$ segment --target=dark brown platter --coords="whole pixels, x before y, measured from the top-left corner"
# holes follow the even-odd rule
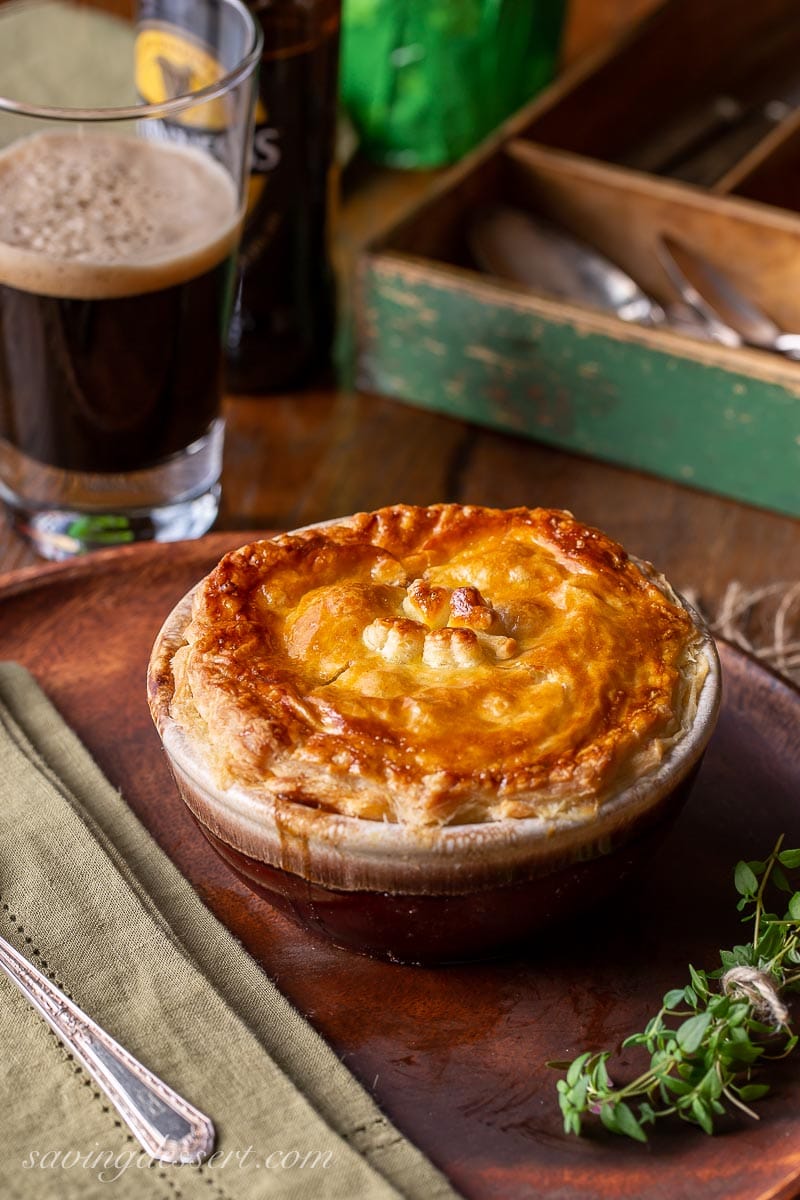
[[[225,533],[177,546],[146,545],[110,551],[61,567],[33,568],[0,579],[0,656],[27,665],[116,786],[209,905],[263,965],[266,972],[330,1042],[400,1128],[441,1167],[465,1196],[499,1200],[534,1197],[589,1198],[630,1196],[640,1200],[762,1200],[795,1196],[800,1188],[800,1058],[772,1069],[773,1093],[759,1104],[760,1121],[734,1119],[713,1139],[683,1124],[658,1130],[643,1147],[598,1130],[584,1139],[564,1138],[549,1058],[569,1058],[584,1048],[612,1047],[646,1020],[666,989],[684,983],[687,963],[712,968],[718,948],[742,940],[731,879],[735,861],[765,855],[782,831],[790,845],[800,845],[800,692],[733,647],[721,644],[725,691],[721,718],[690,804],[644,873],[621,894],[512,959],[495,963],[435,969],[393,966],[336,949],[297,927],[249,893],[206,844],[179,801],[146,707],[144,677],[150,647],[162,620],[177,599],[231,547],[254,536]]]

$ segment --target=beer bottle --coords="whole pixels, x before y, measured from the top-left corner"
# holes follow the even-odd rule
[[[228,385],[230,391],[256,393],[290,389],[308,381],[329,359],[334,323],[334,285],[328,246],[329,207],[336,131],[340,0],[252,0],[249,6],[263,28],[264,40],[252,157],[249,203],[240,255],[239,277],[227,343]]]

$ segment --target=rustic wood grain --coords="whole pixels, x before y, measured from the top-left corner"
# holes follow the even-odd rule
[[[796,521],[627,470],[564,454],[522,439],[478,429],[452,419],[371,396],[344,393],[333,399],[321,393],[302,398],[238,401],[231,406],[228,442],[229,468],[224,495],[224,523],[229,527],[290,527],[392,502],[429,503],[444,500],[498,505],[535,504],[566,508],[619,538],[630,551],[655,562],[682,588],[694,587],[711,608],[717,605],[731,579],[749,586],[800,578],[800,527]],[[259,471],[258,506],[251,521]]]
[[[695,587],[709,608],[715,609],[732,579],[751,587],[800,578],[800,528],[797,521],[627,470],[562,453],[537,444],[376,397],[350,392],[317,391],[298,396],[232,400],[229,404],[221,526],[228,529],[287,528],[393,502],[428,503],[444,500],[504,505],[523,504],[563,507],[620,539],[630,551],[656,562],[681,588]],[[0,566],[8,570],[37,562],[36,557],[8,531],[4,543],[0,532]]]
[[[600,1133],[580,1142],[563,1138],[547,1059],[616,1043],[648,1016],[665,988],[683,981],[687,960],[712,967],[714,948],[741,936],[732,913],[731,867],[737,858],[761,854],[780,830],[800,840],[798,694],[744,657],[723,647],[725,701],[722,718],[694,797],[677,827],[625,904],[613,904],[513,960],[437,971],[392,967],[334,949],[295,928],[248,892],[207,847],[178,799],[144,703],[144,672],[149,646],[168,607],[248,529],[287,527],[398,500],[421,503],[453,499],[503,505],[538,503],[566,507],[621,539],[631,551],[656,561],[680,587],[694,587],[712,608],[733,578],[751,587],[800,576],[800,531],[796,521],[375,397],[322,385],[301,395],[229,401],[221,531],[195,544],[115,550],[62,567],[35,568],[36,558],[0,518],[0,655],[27,663],[111,779],[213,910],[225,920],[285,992],[328,1039],[405,1133],[442,1167],[466,1196],[491,1200],[527,1200],[531,1196],[581,1200],[627,1196],[655,1200],[786,1200],[798,1194],[800,1085],[796,1062],[779,1067],[759,1125],[734,1120],[725,1136],[712,1140],[682,1126],[663,1132],[645,1149]],[[431,186],[432,176],[353,175],[342,237],[346,256]],[[567,36],[572,57],[654,0],[570,0],[583,19]]]
[[[773,98],[763,92],[794,76],[800,37],[791,0],[762,0],[761,4],[733,3],[729,0],[672,0],[648,6],[640,25],[622,21],[616,37],[584,56],[554,86],[549,96],[510,120],[523,137],[603,159],[646,163],[652,159],[651,146],[670,144],[676,123],[693,122],[719,94],[735,95],[744,101]]]
[[[302,500],[276,502],[275,497],[282,486],[296,486],[296,479],[308,482],[307,471],[313,471],[326,450],[320,443],[327,429],[335,439],[346,437],[347,411],[352,410],[353,399],[329,386],[325,395],[295,396],[246,404],[235,413],[233,437],[229,438],[226,478],[236,495],[235,509],[244,511],[246,525],[262,525],[261,514],[274,506],[282,508],[304,505]],[[348,264],[360,246],[399,218],[403,211],[420,198],[440,173],[433,171],[409,172],[376,170],[357,160],[344,176],[344,202],[338,219],[337,256],[342,275],[347,275]],[[657,0],[569,0],[562,64],[571,64],[660,2]],[[30,547],[15,535],[0,504],[0,574],[40,562]],[[314,446],[304,467],[299,460],[301,454],[292,437],[292,423],[285,430],[273,420],[274,414],[293,410],[298,405],[304,405],[316,434],[310,435]],[[268,450],[265,458],[257,464],[246,445],[241,461],[238,457],[239,430],[247,428],[259,446]],[[115,7],[122,15],[129,16],[133,7],[130,0],[117,0]],[[286,476],[281,471],[287,452],[292,462]],[[228,502],[219,524],[224,528],[231,506]],[[271,411],[262,424],[259,414],[268,404]],[[364,456],[372,451],[365,442]],[[301,421],[305,433],[309,423]]]
[[[788,116],[758,145],[719,180],[715,190],[723,193],[729,193],[794,212],[800,211],[800,111],[796,110]]]
[[[226,407],[228,422],[220,529],[287,527],[397,501],[467,500],[489,504],[540,503],[565,507],[621,539],[632,551],[656,561],[680,586],[696,588],[710,607],[715,607],[732,579],[753,586],[800,578],[800,529],[795,521],[659,480],[564,453],[433,413],[323,383],[314,390],[295,395],[230,400]],[[345,200],[338,228],[342,271],[362,243],[396,221],[401,213],[436,185],[436,172],[375,172],[358,163],[345,177]],[[570,0],[565,60],[572,62],[658,4],[654,0]],[[0,573],[36,563],[38,558],[11,530],[0,512]]]
[[[646,1020],[666,989],[684,981],[687,962],[713,968],[716,948],[741,938],[731,877],[736,859],[763,855],[782,831],[793,845],[800,839],[800,694],[740,653],[722,646],[725,697],[722,715],[693,797],[669,837],[627,892],[504,962],[438,969],[391,966],[339,950],[294,926],[247,890],[210,849],[181,804],[147,711],[144,678],[147,655],[160,622],[178,598],[244,533],[229,532],[170,547],[146,545],[99,553],[68,565],[19,574],[0,587],[0,658],[12,657],[28,666],[124,797],[216,914],[231,928],[283,991],[325,1036],[399,1127],[473,1200],[602,1200],[625,1195],[651,1200],[774,1200],[795,1195],[800,1172],[800,1070],[795,1060],[769,1069],[775,1092],[759,1105],[760,1123],[732,1117],[721,1137],[712,1139],[682,1124],[660,1131],[645,1148],[597,1130],[581,1141],[563,1136],[549,1059],[571,1057],[584,1048],[612,1047]],[[516,500],[482,449],[475,470],[489,475],[500,499]],[[625,1059],[614,1063],[614,1077],[622,1080],[636,1065]],[[542,482],[558,491],[558,472]]]
[[[519,173],[515,178],[528,204],[595,248],[633,277],[646,293],[665,303],[681,299],[660,262],[659,239],[665,235],[678,238],[723,267],[739,287],[786,329],[800,328],[800,301],[798,295],[800,244],[800,220],[795,213],[749,202],[742,197],[727,198],[667,180],[630,172],[563,152],[544,149],[518,139],[509,146],[509,154]],[[787,368],[777,356],[760,356],[741,368],[756,376]],[[703,343],[696,347],[696,357],[705,360]],[[768,240],[770,251],[766,256],[763,247]]]
[[[565,303],[440,262],[422,261],[387,248],[362,259],[359,316],[359,378],[364,386],[462,419],[504,430],[521,431],[548,444],[650,472],[800,517],[800,453],[798,413],[800,374],[796,365],[753,350],[701,347],[685,336],[617,321],[613,316]]]
[[[665,0],[568,0],[567,19],[561,62],[571,63],[590,53],[600,45],[619,36],[631,24],[652,13]]]

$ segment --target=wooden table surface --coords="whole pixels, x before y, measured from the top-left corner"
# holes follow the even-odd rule
[[[796,521],[629,471],[592,461],[378,397],[330,385],[293,395],[228,399],[226,406],[228,424],[219,529],[285,528],[394,502],[465,501],[497,505],[538,504],[565,507],[619,539],[630,551],[654,561],[681,588],[693,588],[709,609],[715,611],[731,580],[752,588],[800,578],[800,532]],[[357,167],[348,182],[339,233],[340,260],[348,263],[365,240],[392,222],[424,193],[434,173],[379,172]],[[565,42],[567,59],[573,59],[655,4],[654,0],[572,0]],[[0,574],[39,561],[0,518]]]
[[[399,501],[411,503],[457,500],[491,504],[543,504],[564,506],[619,537],[632,551],[654,559],[681,584],[691,583],[713,602],[733,576],[755,583],[771,581],[791,571],[800,578],[800,564],[795,523],[616,469],[399,404],[325,384],[316,390],[289,396],[233,398],[227,402],[228,429],[218,529],[283,528]],[[393,222],[427,189],[433,173],[376,172],[358,168],[351,173],[339,226],[338,255],[347,263],[365,240]],[[572,61],[656,4],[657,0],[571,0],[565,35],[565,61]],[[0,574],[41,561],[12,531],[0,511]]]
[[[329,385],[294,395],[229,399],[220,530],[287,528],[392,502],[424,503],[451,500],[499,505],[534,504],[565,507],[619,539],[632,552],[655,562],[680,589],[693,589],[709,611],[715,611],[733,580],[750,589],[800,579],[800,524],[795,520],[380,398]],[[457,1048],[451,1057],[386,1055],[392,1038],[425,1048],[432,992],[441,1012],[472,1012],[480,968],[427,976],[399,1031],[386,1023],[384,998],[391,968],[353,957],[341,971],[333,950],[308,954],[278,915],[255,921],[251,908],[209,859],[198,860],[188,836],[180,853],[180,824],[172,832],[166,809],[163,827],[153,830],[214,910],[226,919],[238,903],[239,919],[228,922],[337,1050],[348,1049],[350,1065],[367,1085],[381,1073],[378,1100],[406,1133],[447,1172],[465,1195],[511,1195],[502,1176],[493,1172],[494,1127],[503,1125],[504,1111],[487,1100],[489,1068],[502,1070],[519,1055],[519,1029],[533,1031],[537,1062],[581,1047],[568,1045],[561,1024],[561,997],[553,999],[551,1020],[535,1009],[543,993],[534,967],[515,962],[492,974],[494,990],[486,993],[486,1028],[497,1013],[500,1042],[486,1041],[487,1062],[476,1060],[472,1045]],[[47,677],[57,702],[110,777],[138,779],[132,807],[145,816],[148,795],[162,795],[166,770],[149,727],[135,734],[152,742],[148,759],[125,727],[118,736],[92,742],[99,723],[86,718],[72,693],[85,695],[68,648],[80,642],[78,626],[55,627],[59,651],[33,638],[34,618],[53,632],[44,611],[54,582],[43,584],[37,618],[22,589],[16,606],[6,573],[40,562],[0,517],[0,591],[6,588],[8,623],[0,622],[1,647]],[[540,1092],[530,1092],[522,1118],[512,1113],[517,1195],[532,1195],[530,1122],[537,1138],[537,1159],[547,1167],[548,1194],[563,1195],[564,1179],[589,1179],[605,1144],[579,1141],[565,1149],[552,1099],[542,1134]],[[340,233],[340,255],[347,262],[365,239],[392,222],[429,187],[431,175],[357,170],[349,182]],[[712,763],[727,805],[731,790],[753,791],[748,742],[754,728],[767,740],[782,728],[767,703],[770,680],[756,676],[756,697],[731,673],[725,751]],[[719,1158],[713,1170],[718,1195],[788,1197],[796,1191],[754,1178],[784,1156],[788,1173],[795,1107],[779,1098],[772,1117],[759,1128],[739,1130],[739,1159],[720,1142],[724,1159],[749,1169],[746,1187],[727,1187]],[[675,1195],[676,1180],[659,1170],[684,1170],[689,1183],[681,1195],[694,1195],[691,1180],[709,1179],[709,1167],[693,1172],[692,1164],[712,1143],[689,1138],[654,1151],[634,1147],[611,1182],[628,1195],[638,1172],[652,1169],[653,1196]],[[702,960],[699,946],[681,944],[676,932],[699,938],[689,914],[679,931],[670,913],[666,926],[653,932],[643,916],[631,935],[621,927],[621,951],[644,945],[660,973],[649,990],[675,983],[680,964]],[[643,959],[626,957],[623,984],[609,974],[612,966],[586,941],[586,963],[598,975],[585,1009],[600,1013],[611,1001],[627,1007],[622,1029],[602,1027],[602,1042],[638,1026],[641,995],[631,981],[651,969]],[[572,57],[653,4],[655,0],[573,0],[567,43]],[[442,1113],[443,1145],[432,1136],[426,1098],[471,1080],[475,1103],[463,1110],[488,1142]],[[754,843],[744,802],[738,824],[718,819],[727,839],[707,903],[727,903],[728,865]],[[701,856],[711,826],[683,833],[676,857],[691,880],[706,881]],[[108,647],[103,661],[117,688],[131,677],[129,624]],[[778,747],[774,759],[786,774],[773,824],[784,830],[794,817],[793,755]],[[351,1021],[346,1002],[319,1006],[321,984],[363,1000]],[[63,574],[58,587],[68,590],[74,622],[86,618],[85,592]],[[782,737],[796,740],[795,701],[786,695],[782,710],[789,714]],[[727,652],[731,672],[746,672],[746,665]],[[114,757],[128,753],[136,762],[135,772]],[[172,570],[192,551],[175,549]],[[648,882],[654,896],[670,876]],[[713,946],[724,942],[714,927]]]
[[[750,589],[800,577],[800,532],[797,521],[636,473],[596,462],[399,403],[329,384],[295,395],[228,399],[226,452],[219,529],[286,528],[392,502],[464,501],[505,506],[519,504],[565,507],[619,539],[632,552],[654,561],[680,588],[692,588],[712,612],[734,579]],[[369,170],[357,166],[348,180],[337,245],[341,262],[349,263],[364,241],[394,221],[429,188],[433,172],[407,173]],[[657,0],[571,0],[565,43],[565,57],[570,61],[656,4]],[[0,517],[0,574],[40,561]]]
[[[655,562],[680,589],[693,588],[709,611],[715,611],[732,580],[751,588],[800,579],[800,527],[795,520],[621,468],[567,454],[524,439],[471,426],[457,420],[378,397],[331,387],[289,396],[232,399],[227,402],[227,432],[220,529],[288,528],[394,502],[419,503],[457,501],[506,506],[521,504],[564,507],[618,539],[631,552]],[[39,561],[0,518],[0,574]]]

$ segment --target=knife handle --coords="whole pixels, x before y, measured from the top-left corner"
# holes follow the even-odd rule
[[[200,1162],[212,1152],[216,1132],[211,1121],[144,1066],[76,1005],[7,941],[0,936],[0,967],[16,985],[106,1095],[146,1152],[157,1160],[169,1163]]]

